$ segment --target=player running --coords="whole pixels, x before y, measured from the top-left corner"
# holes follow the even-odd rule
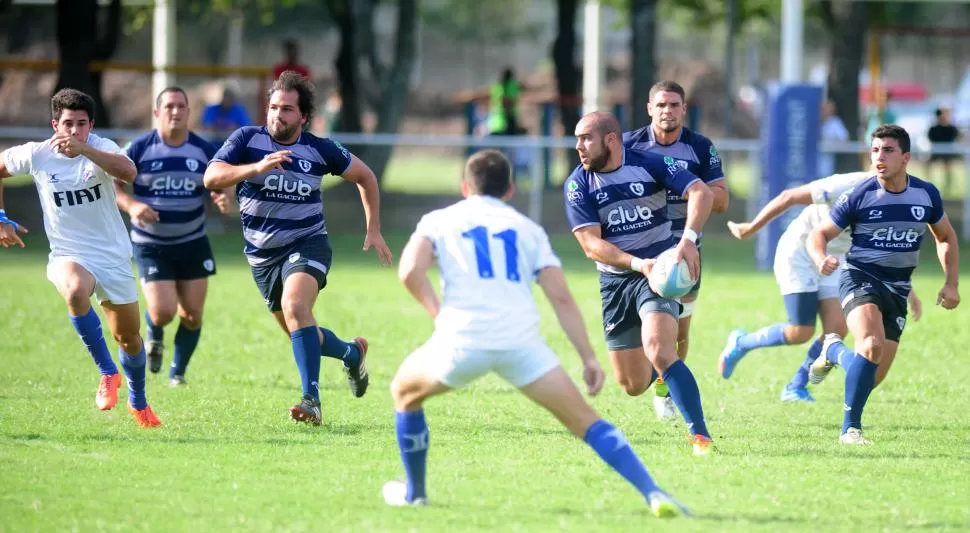
[[[601,390],[605,376],[594,354],[579,310],[569,290],[558,260],[543,229],[507,204],[513,193],[511,163],[496,150],[481,150],[467,161],[461,186],[465,200],[423,216],[403,252],[398,274],[407,289],[435,320],[435,331],[428,341],[405,359],[391,385],[396,414],[397,438],[408,482],[389,481],[382,490],[386,503],[397,506],[427,505],[426,474],[429,432],[422,407],[424,399],[468,385],[476,379],[494,371],[561,421],[569,431],[589,444],[599,456],[639,490],[655,515],[666,518],[683,514],[687,511],[656,485],[620,430],[606,422],[587,404],[539,333],[539,316],[530,285],[536,279],[556,311],[560,323],[583,362],[583,376],[591,397]],[[437,259],[443,285],[440,301],[426,272]]]
[[[336,142],[307,132],[313,114],[315,97],[312,82],[294,72],[283,72],[270,88],[266,127],[242,127],[234,132],[211,160],[204,176],[204,185],[211,190],[235,186],[241,213],[246,254],[255,281],[267,306],[290,339],[301,382],[303,397],[290,411],[293,420],[319,425],[322,421],[318,382],[321,356],[341,360],[353,395],[361,398],[366,392],[369,380],[365,365],[368,346],[366,339],[359,337],[350,342],[343,341],[329,329],[318,327],[312,309],[318,294],[326,285],[332,256],[324,219],[321,190],[322,175],[333,174],[358,185],[364,209],[367,230],[363,250],[374,247],[382,264],[389,265],[393,258],[380,232],[378,180],[369,167]]]
[[[30,173],[38,190],[44,215],[45,229],[51,248],[46,274],[65,301],[72,324],[100,370],[101,376],[95,399],[98,409],[110,410],[117,404],[120,375],[103,337],[100,319],[91,305],[91,296],[95,294],[119,348],[119,358],[127,379],[129,391],[128,408],[138,424],[146,428],[162,425],[147,401],[145,387],[146,354],[140,331],[137,286],[131,263],[132,249],[122,218],[115,204],[114,178],[131,183],[136,175],[135,166],[116,143],[92,133],[95,102],[90,96],[74,89],[62,89],[51,98],[53,138],[40,142],[31,142],[10,148],[0,154],[0,179]],[[18,226],[5,216],[0,203],[0,244],[25,246],[17,234]]]
[[[650,152],[673,158],[674,163],[701,178],[710,188],[714,196],[711,210],[721,213],[728,209],[729,195],[720,157],[712,142],[707,138],[682,126],[687,109],[685,102],[686,94],[682,86],[673,81],[665,80],[656,83],[650,88],[647,109],[652,120],[651,124],[623,134],[623,143],[626,148]],[[693,289],[678,300],[683,305],[678,320],[677,352],[680,359],[685,361],[688,353],[690,324],[701,285],[702,268]],[[687,217],[687,199],[668,189],[667,206],[667,217],[671,223],[671,229],[675,239],[679,239],[684,235]],[[674,403],[670,396],[669,390],[662,377],[658,377],[655,389],[654,406],[658,420],[676,417]],[[701,250],[701,239],[698,235],[696,243],[699,253]]]
[[[132,225],[130,234],[147,304],[146,314],[149,370],[154,373],[160,372],[163,356],[163,330],[178,314],[180,321],[174,339],[174,351],[169,376],[171,386],[185,385],[186,370],[201,336],[202,318],[208,285],[208,277],[216,273],[216,266],[206,233],[205,220],[206,191],[203,185],[203,173],[216,148],[188,129],[190,110],[186,93],[180,86],[162,89],[156,98],[154,115],[158,122],[158,128],[133,140],[125,150],[139,171],[133,184],[133,195],[128,194],[120,182],[115,181],[117,206],[129,215]],[[220,191],[211,191],[209,195],[223,214],[228,214],[231,204],[230,196]]]
[[[958,279],[959,255],[957,237],[945,213],[939,192],[935,186],[908,174],[907,165],[911,157],[909,136],[905,129],[895,125],[882,125],[873,132],[870,155],[876,174],[841,196],[831,210],[830,218],[811,232],[808,238],[808,252],[822,275],[830,276],[840,268],[841,260],[826,251],[826,246],[846,228],[851,230],[851,244],[840,277],[840,297],[849,328],[856,342],[856,351],[848,349],[837,335],[826,335],[821,354],[810,369],[810,380],[820,382],[836,364],[846,369],[844,415],[840,443],[852,445],[872,444],[862,432],[862,414],[871,391],[886,375],[891,367],[906,323],[906,299],[910,292],[912,274],[918,264],[920,247],[927,229],[936,238],[938,256],[945,275],[945,282],[935,301],[945,309],[954,309],[959,304]]]

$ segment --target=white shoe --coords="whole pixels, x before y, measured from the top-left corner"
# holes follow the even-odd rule
[[[648,494],[648,502],[654,515],[660,518],[672,518],[682,516],[687,517],[691,516],[690,511],[682,504],[661,490],[657,490]]]
[[[391,506],[425,506],[429,503],[426,498],[418,498],[410,502],[406,500],[407,490],[407,486],[405,482],[396,481],[389,481],[383,486],[382,493],[385,503]]]
[[[671,419],[675,419],[677,416],[677,409],[671,397],[654,396],[653,402],[656,414],[658,420]]]
[[[873,444],[871,440],[865,438],[862,430],[850,427],[845,433],[841,435],[839,440],[841,444],[867,446]]]
[[[830,333],[824,336],[821,352],[814,362],[810,365],[808,377],[810,383],[815,385],[819,384],[826,378],[829,373],[836,365],[827,359],[826,355],[829,349],[833,344],[842,340],[838,334]]]

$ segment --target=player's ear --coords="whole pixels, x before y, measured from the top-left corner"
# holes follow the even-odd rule
[[[514,195],[516,191],[515,183],[510,183],[508,188],[504,195],[500,198],[507,203]]]
[[[907,165],[910,161],[912,156],[912,152],[908,152],[903,154],[903,163]]]
[[[469,195],[470,197],[468,185],[467,180],[463,179],[460,182],[460,190],[462,194],[462,196],[467,198]]]
[[[52,119],[51,122],[52,129],[56,132],[57,128],[57,120]]]

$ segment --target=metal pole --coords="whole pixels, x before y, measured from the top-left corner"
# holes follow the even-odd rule
[[[782,11],[781,52],[781,80],[783,84],[793,84],[802,81],[803,32],[804,28],[804,0],[783,0]]]
[[[154,70],[152,76],[152,100],[165,88],[174,85],[175,77],[168,69],[175,61],[175,55],[177,34],[176,11],[175,0],[156,0],[153,13],[152,60]]]
[[[544,189],[543,184],[543,178],[540,171],[540,164],[542,156],[542,148],[538,146],[530,148],[531,154],[529,164],[529,171],[531,182],[531,187],[529,199],[528,215],[537,224],[542,224],[542,198]]]
[[[600,91],[605,78],[604,60],[602,7],[599,0],[587,0],[584,8],[583,79],[583,114],[601,109]]]

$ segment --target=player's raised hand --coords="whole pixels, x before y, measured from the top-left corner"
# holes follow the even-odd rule
[[[687,239],[681,239],[676,248],[676,259],[679,263],[680,259],[686,260],[692,281],[697,281],[700,270],[700,257],[695,243]]]
[[[746,222],[740,223],[730,221],[726,223],[731,234],[736,238],[740,240],[743,240],[747,238],[751,235],[750,232],[751,224]]]
[[[160,218],[158,212],[148,205],[141,202],[133,202],[128,211],[129,216],[132,224],[143,227],[147,225],[157,223]]]
[[[56,134],[51,140],[51,144],[54,150],[69,157],[73,157],[81,154],[84,148],[85,144],[70,134]]]
[[[220,213],[227,216],[231,211],[232,205],[232,200],[231,195],[221,190],[214,190],[210,192],[210,196]]]
[[[945,284],[938,294],[937,304],[948,310],[952,310],[958,306],[960,302],[960,298],[958,290],[955,285]]]
[[[387,266],[391,265],[393,261],[393,255],[380,232],[371,232],[367,232],[363,246],[363,251],[369,251],[371,247],[374,247],[379,257],[379,259],[382,265]]]
[[[24,249],[25,245],[18,233],[26,234],[29,231],[24,226],[17,224],[4,217],[4,221],[0,221],[0,245],[5,248],[16,245]]]
[[[254,165],[258,173],[264,173],[274,169],[281,171],[283,171],[282,164],[292,162],[291,155],[293,151],[287,150],[281,150],[267,155],[261,160]]]
[[[823,275],[828,276],[835,272],[838,268],[840,263],[838,259],[835,256],[827,255],[818,266],[819,272]]]
[[[601,390],[605,381],[605,374],[597,360],[593,357],[584,361],[583,378],[587,388],[588,395],[592,397],[597,395]]]

